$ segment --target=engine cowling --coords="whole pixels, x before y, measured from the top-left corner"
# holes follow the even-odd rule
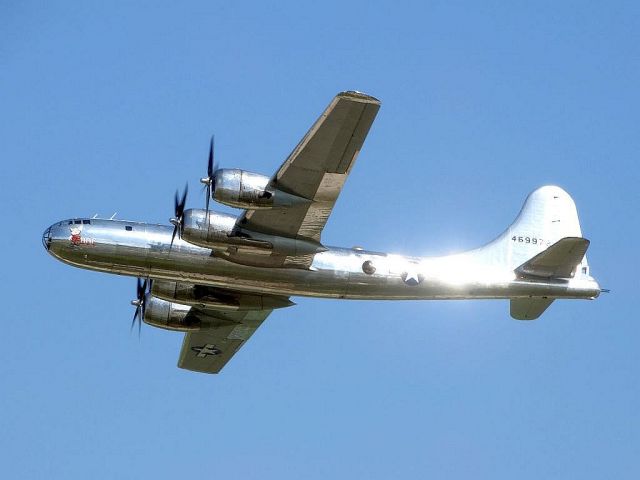
[[[261,255],[268,255],[272,253],[287,255],[302,255],[319,253],[327,250],[321,244],[312,240],[297,238],[289,238],[236,228],[237,216],[210,211],[207,219],[207,211],[198,209],[189,209],[184,212],[182,238],[188,242],[206,248],[215,249],[224,252],[230,248],[241,249],[246,253],[253,253]]]
[[[237,220],[236,216],[218,212],[208,211],[208,218],[206,210],[194,209],[189,209],[184,212],[182,238],[186,241],[205,248],[215,248],[226,249],[229,245],[229,239],[232,235]]]
[[[279,190],[269,186],[270,178],[259,174],[239,169],[221,169],[216,172],[215,176],[213,194],[214,200],[229,206],[247,209],[261,209],[284,208],[311,203],[310,200]]]
[[[143,321],[148,324],[157,327],[169,330],[187,332],[200,330],[200,320],[194,315],[190,313],[191,306],[171,302],[155,297],[151,294],[147,294],[146,301],[146,306]]]
[[[151,294],[155,297],[171,302],[205,308],[207,307],[223,311],[244,311],[283,308],[294,304],[285,297],[268,296],[240,293],[235,293],[211,287],[180,282],[164,281],[155,280],[152,285]]]

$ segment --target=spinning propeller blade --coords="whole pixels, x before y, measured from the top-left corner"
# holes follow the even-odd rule
[[[170,247],[171,249],[175,239],[176,234],[178,234],[178,238],[181,238],[183,232],[184,224],[184,213],[186,201],[188,190],[188,184],[185,184],[185,190],[180,200],[178,191],[176,191],[174,199],[174,218],[170,219],[170,221],[174,226]]]
[[[143,320],[146,308],[146,303],[147,285],[149,285],[149,292],[151,288],[151,281],[145,279],[143,283],[139,277],[137,280],[136,299],[131,302],[132,305],[136,307],[136,309],[132,321],[130,331],[132,331],[137,319],[138,323],[138,335],[140,338],[141,326],[142,320]]]
[[[202,178],[200,181],[205,185],[204,189],[206,190],[206,207],[207,217],[208,219],[209,206],[210,200],[215,193],[215,174],[218,169],[214,159],[214,149],[215,138],[213,134],[210,143],[210,147],[208,159],[207,172],[207,177]]]

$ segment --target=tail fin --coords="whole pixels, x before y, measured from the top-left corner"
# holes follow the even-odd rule
[[[527,198],[519,214],[511,226],[496,239],[474,252],[481,259],[494,265],[506,266],[522,277],[550,278],[555,277],[572,277],[576,271],[580,275],[589,275],[589,270],[585,254],[590,242],[583,238],[575,204],[569,194],[558,186],[543,186],[532,192]],[[532,320],[537,318],[553,303],[553,298],[517,298],[511,300],[511,317],[521,320]]]
[[[509,228],[493,241],[473,252],[494,265],[505,265],[514,270],[562,239],[568,237],[582,237],[576,206],[570,195],[561,188],[556,186],[543,186],[532,192],[527,198],[518,216]],[[581,273],[588,274],[588,267],[586,257],[580,263]]]

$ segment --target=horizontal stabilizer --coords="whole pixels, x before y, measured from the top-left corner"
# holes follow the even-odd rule
[[[568,278],[573,277],[576,267],[582,260],[590,243],[587,239],[579,237],[566,237],[561,239],[514,270],[516,274],[523,277],[531,276],[545,278]]]
[[[533,320],[538,318],[549,306],[553,301],[553,299],[543,298],[524,298],[520,299],[512,299],[510,302],[510,314],[512,318],[519,320]]]

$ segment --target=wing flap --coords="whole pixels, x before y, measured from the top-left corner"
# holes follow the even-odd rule
[[[515,271],[519,276],[529,276],[547,278],[569,278],[573,277],[576,268],[582,260],[587,250],[590,243],[587,239],[579,237],[565,237],[560,240],[518,267]]]

